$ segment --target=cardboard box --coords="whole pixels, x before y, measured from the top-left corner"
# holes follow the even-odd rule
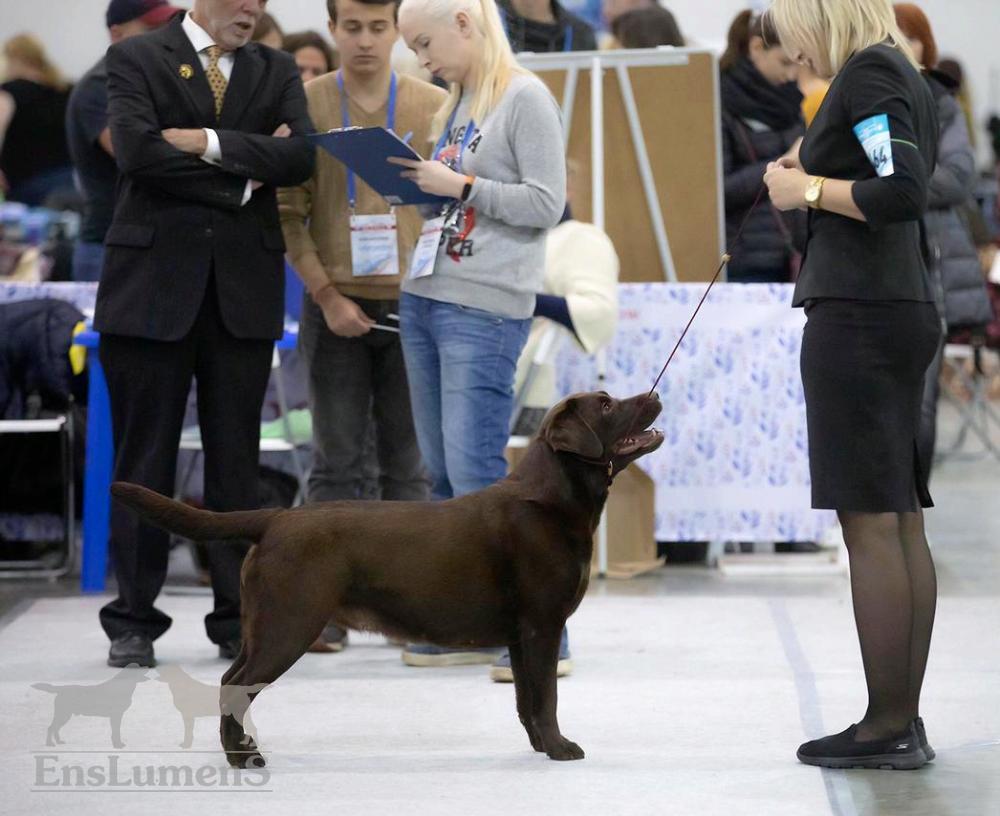
[[[607,578],[631,578],[658,568],[664,564],[665,558],[658,558],[655,536],[655,483],[637,464],[633,463],[616,477],[610,490],[605,512],[607,517],[608,564]],[[598,567],[598,537],[595,533],[592,573],[596,575]]]
[[[657,558],[655,535],[655,483],[638,465],[633,463],[624,471],[618,474],[610,490],[605,512],[607,517],[608,565],[607,578],[631,578],[658,568],[664,564],[665,558]],[[507,447],[506,456],[511,468],[515,467],[524,454],[524,447]],[[598,536],[595,532],[592,565],[592,574],[596,575],[598,567]]]

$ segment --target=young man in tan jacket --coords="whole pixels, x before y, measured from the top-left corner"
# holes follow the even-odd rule
[[[289,259],[306,288],[298,343],[309,373],[310,405],[313,417],[315,457],[309,483],[309,502],[360,498],[363,447],[370,415],[374,417],[382,499],[391,500],[423,500],[429,496],[413,424],[397,318],[400,281],[421,232],[422,220],[416,206],[391,209],[385,201],[337,160],[319,150],[314,176],[303,185],[279,191],[279,206]],[[425,82],[393,72],[389,59],[398,34],[396,19],[400,0],[328,0],[329,27],[341,58],[341,69],[306,83],[309,111],[318,132],[348,126],[383,126],[403,137],[411,133],[411,143],[419,153],[428,155],[430,122],[446,96],[443,91]],[[331,624],[314,647],[318,651],[338,651],[346,642],[346,633]]]

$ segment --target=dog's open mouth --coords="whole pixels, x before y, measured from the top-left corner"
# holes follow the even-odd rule
[[[639,432],[620,441],[616,444],[613,451],[615,455],[622,456],[630,455],[639,452],[646,452],[654,449],[662,443],[664,437],[663,432],[654,428],[648,430]]]

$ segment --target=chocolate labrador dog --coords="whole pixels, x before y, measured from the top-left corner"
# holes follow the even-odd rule
[[[584,750],[561,734],[557,719],[556,669],[561,630],[582,599],[589,581],[593,537],[614,476],[635,459],[659,448],[664,435],[649,427],[662,410],[658,397],[641,395],[620,401],[600,392],[571,396],[550,410],[518,467],[500,483],[464,497],[438,502],[330,502],[285,509],[216,513],[194,509],[132,484],[113,483],[112,494],[152,523],[195,540],[246,538],[255,542],[242,567],[242,649],[222,680],[221,740],[229,762],[236,767],[263,767],[263,758],[243,727],[243,715],[256,694],[227,694],[227,687],[245,688],[274,682],[300,658],[331,618],[342,627],[381,632],[394,638],[449,647],[508,647],[511,657],[518,715],[533,748],[557,760],[583,759]]]

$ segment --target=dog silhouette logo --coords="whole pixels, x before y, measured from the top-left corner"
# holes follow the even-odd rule
[[[135,667],[129,667],[121,670],[105,682],[92,685],[55,685],[47,683],[32,683],[32,688],[54,695],[54,708],[53,717],[46,734],[46,746],[63,744],[59,730],[74,716],[107,717],[110,722],[112,743],[115,748],[124,748],[121,733],[122,718],[131,705],[136,686],[149,680],[145,671],[137,671]]]
[[[247,708],[252,699],[268,685],[264,683],[248,686],[231,685],[225,687],[225,697],[220,697],[222,691],[220,685],[205,683],[195,679],[177,665],[165,665],[158,668],[156,680],[168,685],[175,707],[182,717],[184,725],[184,736],[180,748],[191,748],[193,740],[195,719],[201,717],[219,718],[222,714],[234,714],[251,737],[256,738],[256,730],[251,721]],[[247,712],[241,718],[240,712]]]

